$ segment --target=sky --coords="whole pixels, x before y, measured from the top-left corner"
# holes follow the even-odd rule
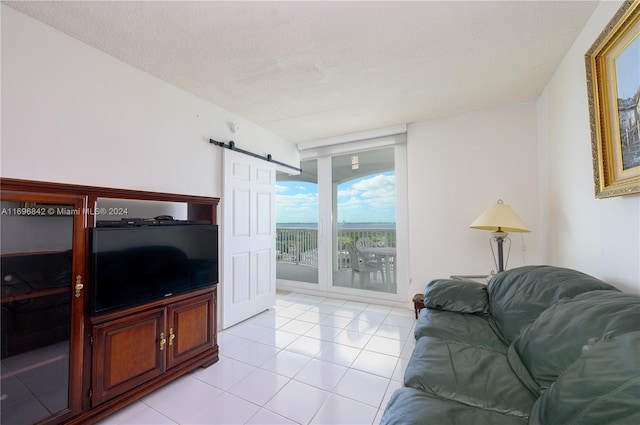
[[[622,99],[626,99],[634,96],[640,86],[640,74],[638,71],[640,68],[640,36],[634,39],[631,43],[618,57],[615,62],[616,68],[617,85],[618,93],[618,98]]]
[[[359,223],[395,222],[395,173],[391,171],[367,176],[349,181],[338,186],[338,222]],[[276,223],[316,223],[318,219],[318,207],[317,184],[302,182],[288,182],[282,181],[277,183],[276,204]]]

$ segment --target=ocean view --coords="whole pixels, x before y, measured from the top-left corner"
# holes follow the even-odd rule
[[[372,223],[338,223],[338,228],[341,229],[395,229],[396,224],[392,222],[374,222]],[[276,223],[276,228],[296,228],[313,229],[317,229],[317,223]]]

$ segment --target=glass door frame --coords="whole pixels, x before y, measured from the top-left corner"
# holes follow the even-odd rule
[[[317,159],[318,184],[318,284],[278,280],[278,287],[285,290],[295,290],[316,295],[338,295],[346,299],[397,302],[403,303],[407,300],[409,284],[408,219],[408,210],[406,134],[394,135],[395,136],[329,146],[301,151],[301,161]],[[332,284],[333,276],[334,259],[337,254],[337,224],[334,219],[334,212],[332,182],[332,157],[386,147],[394,147],[394,161],[396,181],[396,242],[397,254],[396,259],[397,289],[395,294],[337,286]]]
[[[317,282],[306,282],[277,278],[277,287],[286,290],[308,290],[319,293],[322,292],[326,292],[326,287],[322,287],[322,282],[321,271],[323,267],[320,249],[324,239],[324,223],[320,220],[321,216],[318,210],[317,230],[318,268]],[[318,208],[320,208],[322,195],[320,194],[319,169],[321,161],[316,158],[310,158],[309,161],[316,161],[316,182],[318,201]],[[303,162],[307,160],[301,160],[300,166],[304,171],[304,166]],[[306,180],[299,180],[308,183],[310,183]],[[276,262],[276,269],[278,266]]]

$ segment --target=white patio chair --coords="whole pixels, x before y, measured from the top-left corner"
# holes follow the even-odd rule
[[[374,278],[376,272],[380,272],[380,274],[384,285],[384,275],[381,264],[377,262],[373,264],[366,263],[360,256],[352,243],[346,243],[345,246],[349,254],[352,272],[351,279],[351,284],[353,287],[355,273],[358,273],[361,287],[370,286],[371,280],[371,273],[374,273]]]

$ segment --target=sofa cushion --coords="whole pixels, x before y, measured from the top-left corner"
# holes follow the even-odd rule
[[[404,387],[395,391],[388,403],[380,423],[384,425],[422,425],[426,424],[435,425],[527,425],[527,420],[518,416],[504,415],[494,411],[486,410],[452,401],[434,397],[418,389]]]
[[[610,339],[603,339],[590,346],[579,359],[566,369],[541,397],[536,402],[531,412],[530,425],[578,424],[587,425],[616,424],[640,424],[640,332],[633,332]]]
[[[512,371],[504,353],[460,343],[428,337],[423,337],[418,340],[405,372],[404,381],[405,386],[418,389],[437,397],[444,398],[483,409],[510,415],[527,418],[536,398],[520,381]]]
[[[509,350],[509,360],[513,365],[516,372],[520,370],[517,364],[521,361],[529,375],[522,380],[539,392],[549,387],[565,369],[574,362],[597,341],[640,330],[640,296],[627,293],[608,291],[593,291],[578,295],[574,299],[563,300],[544,311],[531,326],[525,329]],[[533,378],[533,382],[527,378]]]
[[[478,282],[462,280],[442,279],[437,279],[428,283],[425,289],[424,298],[424,306],[435,309],[467,313],[488,313],[488,305],[487,286]]]
[[[502,272],[492,278],[487,287],[489,302],[490,322],[496,331],[506,344],[510,344],[517,338],[521,331],[535,321],[542,312],[562,298],[572,298],[582,293],[595,290],[606,290],[619,291],[614,287],[598,279],[577,271],[563,268],[548,266],[525,266]]]
[[[491,327],[486,315],[482,315],[462,313],[425,308],[420,311],[420,315],[414,331],[415,338],[418,339],[424,336],[429,336],[442,339],[486,348],[505,353],[508,347],[497,336]]]

